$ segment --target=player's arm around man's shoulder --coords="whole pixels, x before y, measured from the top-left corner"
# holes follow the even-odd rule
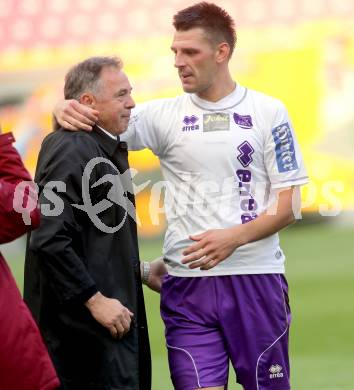
[[[74,131],[82,130],[91,131],[98,119],[99,113],[98,111],[73,99],[65,100],[63,99],[58,102],[54,108],[53,112],[54,118],[58,121],[59,125],[66,129]]]
[[[169,111],[173,105],[172,99],[161,99],[143,103],[134,108],[129,123],[129,128],[120,135],[121,141],[127,142],[129,150],[141,150],[147,148],[151,150],[154,154],[160,157],[163,155],[169,143],[168,134],[165,130],[165,127],[161,127],[161,112],[165,112],[165,117],[169,119]],[[54,121],[63,128],[74,132],[82,130],[89,132],[93,129],[94,125],[99,122],[100,112],[73,99],[69,100],[59,100],[53,111]],[[159,118],[158,122],[155,118]]]

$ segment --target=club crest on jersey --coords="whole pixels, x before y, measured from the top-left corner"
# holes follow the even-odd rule
[[[242,128],[247,129],[251,129],[253,126],[252,119],[250,115],[240,115],[236,113],[234,113],[233,116],[235,123]]]
[[[221,113],[211,113],[209,114],[203,114],[203,132],[225,131],[229,131],[230,129],[230,118],[229,114]]]
[[[197,123],[199,119],[199,118],[194,115],[190,115],[192,116],[184,116],[183,122],[185,126],[183,126],[182,131],[190,131],[197,130],[199,129],[199,125],[195,123]]]
[[[275,151],[277,164],[279,172],[285,172],[292,171],[298,169],[294,145],[294,141],[292,133],[288,122],[275,127],[272,131],[272,133],[275,144]]]

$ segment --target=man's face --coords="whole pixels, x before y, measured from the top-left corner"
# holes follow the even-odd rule
[[[99,111],[99,120],[97,124],[113,134],[119,134],[123,132],[127,129],[130,117],[131,110],[135,105],[131,95],[132,88],[127,77],[123,71],[113,67],[103,68],[101,73],[99,91],[94,94],[95,98],[95,107],[93,107]]]
[[[214,79],[217,69],[215,55],[216,57],[216,50],[206,36],[206,34],[202,28],[194,28],[186,31],[177,31],[176,30],[171,48],[175,55],[175,66],[178,70],[178,73],[182,83],[183,91],[190,93],[201,93],[205,91],[213,85]]]

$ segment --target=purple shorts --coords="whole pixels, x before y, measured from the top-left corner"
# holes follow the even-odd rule
[[[285,277],[279,274],[259,274],[204,277],[180,277],[166,276],[163,283],[161,295],[161,314],[166,326],[166,338],[171,378],[176,390],[194,390],[200,388],[227,385],[229,360],[230,359],[236,372],[237,380],[246,390],[290,390],[289,377],[288,336],[291,315],[288,298],[288,289]]]

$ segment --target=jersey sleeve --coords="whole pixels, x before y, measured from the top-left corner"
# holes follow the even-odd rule
[[[158,102],[148,102],[150,103],[140,104],[132,111],[132,114],[127,131],[120,135],[120,140],[127,142],[129,150],[141,150],[147,148],[151,150],[155,155],[160,156],[163,154],[165,147],[164,137],[158,120],[159,112]]]
[[[272,188],[282,188],[297,185],[302,185],[308,183],[308,177],[297,139],[286,109],[283,103],[279,105],[265,139],[264,160],[266,168],[271,184]]]

